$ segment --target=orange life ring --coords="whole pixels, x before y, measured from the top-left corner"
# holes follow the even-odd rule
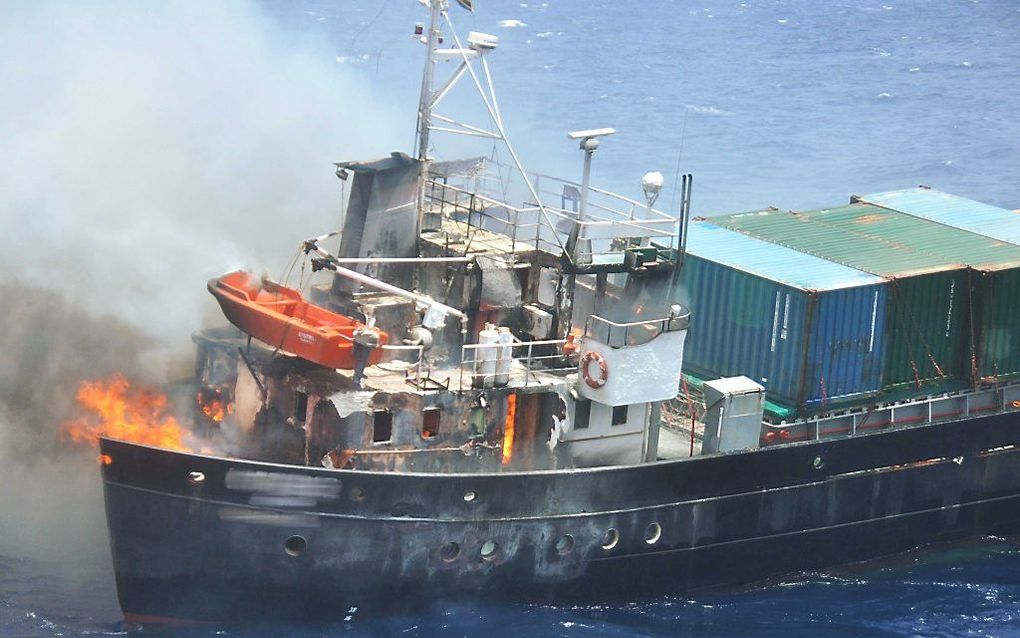
[[[588,351],[580,358],[580,369],[583,377],[587,385],[593,389],[598,389],[604,386],[608,379],[608,367],[604,358],[600,353],[593,351]],[[589,365],[592,361],[596,362],[598,366],[600,375],[596,378],[589,373]]]

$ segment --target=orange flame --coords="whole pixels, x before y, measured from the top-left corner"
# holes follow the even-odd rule
[[[222,422],[227,415],[233,414],[234,410],[233,403],[226,403],[219,398],[215,398],[211,400],[204,400],[203,394],[199,392],[196,399],[203,413],[213,421],[217,423]]]
[[[507,395],[507,413],[504,428],[504,435],[502,449],[502,465],[508,465],[512,459],[515,431],[516,397],[515,393]]]
[[[63,424],[63,431],[75,442],[96,445],[98,436],[106,436],[167,449],[182,451],[192,451],[191,446],[186,443],[189,433],[174,417],[166,414],[168,401],[165,395],[151,388],[133,387],[121,374],[115,374],[105,381],[88,381],[81,383],[76,394],[77,401],[93,414]]]

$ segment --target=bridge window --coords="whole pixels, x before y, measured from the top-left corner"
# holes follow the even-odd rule
[[[373,412],[373,442],[378,443],[389,442],[392,437],[392,414],[387,410],[377,410]]]
[[[585,429],[589,427],[590,422],[591,400],[578,400],[575,404],[575,411],[573,428],[576,430],[579,429]]]
[[[628,419],[628,410],[629,406],[625,405],[613,407],[611,424],[614,426],[626,424]]]
[[[422,421],[422,438],[428,439],[439,435],[440,415],[440,409],[432,407],[423,410]]]
[[[308,394],[300,391],[295,391],[294,396],[294,404],[293,415],[295,420],[299,422],[304,422],[306,418],[308,403]]]

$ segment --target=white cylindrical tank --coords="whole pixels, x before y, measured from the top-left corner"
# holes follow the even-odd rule
[[[475,370],[474,385],[484,387],[492,387],[494,383],[497,363],[499,334],[492,323],[486,323],[483,329],[479,332],[478,343],[480,347],[475,349]]]
[[[497,350],[497,355],[495,377],[495,385],[501,387],[506,386],[509,382],[512,359],[513,339],[513,335],[508,327],[500,327],[497,329],[499,346]]]

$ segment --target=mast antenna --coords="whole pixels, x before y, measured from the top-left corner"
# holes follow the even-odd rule
[[[420,237],[425,201],[425,190],[428,179],[428,154],[429,132],[433,130],[443,132],[502,141],[544,223],[552,232],[552,238],[570,262],[574,257],[568,254],[552,220],[529,176],[507,136],[498,104],[486,55],[498,46],[498,37],[483,33],[469,32],[465,43],[461,41],[450,18],[447,0],[421,0],[429,9],[429,25],[417,25],[415,33],[428,49],[418,112],[417,145],[416,155],[420,162],[420,170],[417,233]],[[489,116],[491,128],[470,125],[436,113],[435,109],[459,81],[466,76],[470,78]],[[459,60],[459,65],[449,78],[437,89],[433,89],[434,65],[437,60]],[[451,48],[438,49],[437,45],[441,43],[439,20],[443,20],[453,41]],[[472,2],[457,0],[458,4],[470,10]],[[475,68],[473,61],[481,67],[481,78]]]

